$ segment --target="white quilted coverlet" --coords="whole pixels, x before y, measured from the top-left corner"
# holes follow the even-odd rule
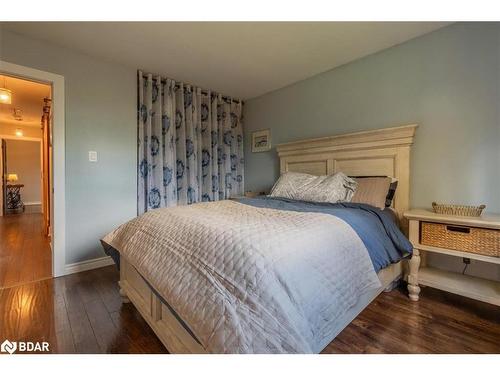
[[[107,235],[103,240],[116,249],[134,266],[163,297],[190,328],[207,351],[215,353],[318,353],[332,340],[334,321],[355,304],[361,293],[381,286],[364,244],[352,228],[341,219],[325,214],[295,212],[253,207],[232,200],[153,210],[126,223]]]

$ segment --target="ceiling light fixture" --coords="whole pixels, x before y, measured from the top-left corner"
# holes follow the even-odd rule
[[[11,90],[7,89],[5,84],[6,80],[5,75],[4,77],[4,82],[3,87],[0,88],[0,103],[5,104],[11,104],[12,102],[12,94]]]
[[[23,132],[22,129],[16,129],[15,134],[17,137],[21,137],[23,136]]]
[[[19,121],[23,121],[23,111],[21,109],[17,108],[13,108],[13,116],[15,120]]]
[[[5,88],[0,88],[0,103],[5,104],[11,104],[12,102],[12,92],[9,90]]]

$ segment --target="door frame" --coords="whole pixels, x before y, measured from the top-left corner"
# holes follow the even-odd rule
[[[0,216],[4,216],[4,210],[6,198],[6,180],[5,176],[6,172],[6,142],[4,138],[0,135],[0,173],[2,174],[1,179],[1,189],[0,212]]]
[[[65,137],[65,90],[64,76],[19,65],[0,60],[0,73],[29,80],[45,83],[51,85],[52,89],[52,135],[53,157],[52,161],[53,179],[52,184],[53,190],[52,194],[51,213],[52,231],[51,235],[52,239],[51,243],[52,249],[52,274],[54,278],[65,274],[65,245],[66,241],[65,234]]]

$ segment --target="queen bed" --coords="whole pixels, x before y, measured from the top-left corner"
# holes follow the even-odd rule
[[[300,172],[318,175],[330,175],[339,171],[352,176],[392,176],[399,181],[391,209],[381,210],[365,204],[346,203],[322,204],[275,198],[244,198],[154,210],[124,224],[101,240],[105,249],[120,265],[120,288],[124,301],[133,303],[171,353],[318,353],[381,292],[392,287],[402,276],[402,261],[411,255],[411,246],[402,233],[407,229],[402,213],[408,208],[409,194],[410,152],[416,124],[283,144],[277,147],[281,172]]]

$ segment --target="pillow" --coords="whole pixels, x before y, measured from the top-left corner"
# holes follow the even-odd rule
[[[355,181],[344,174],[340,172],[332,175],[324,176],[316,176],[303,173],[289,172],[282,174],[272,189],[270,196],[299,200],[315,202],[333,203],[342,202],[349,202],[352,198],[357,185]]]
[[[358,185],[355,193],[350,202],[357,203],[364,203],[383,209],[386,207],[386,201],[391,183],[391,177],[356,177],[355,179]]]

